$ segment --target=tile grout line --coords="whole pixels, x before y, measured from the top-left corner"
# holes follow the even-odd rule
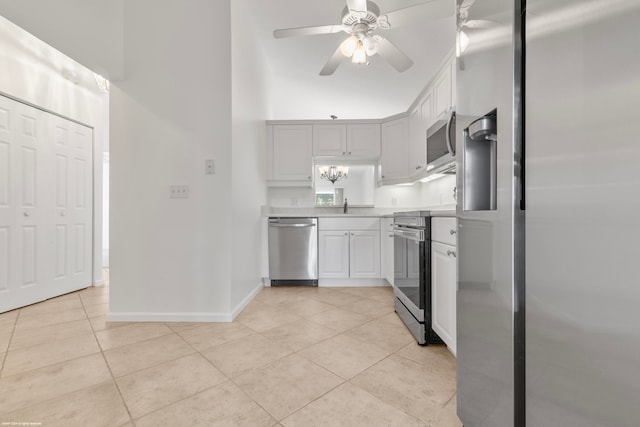
[[[90,321],[85,309],[84,303],[80,297],[81,304],[86,315],[90,325],[94,338],[98,346],[101,355],[107,369],[111,377],[111,379],[117,390],[123,405],[129,417],[129,421],[130,421],[135,425],[131,412],[125,400],[121,390],[109,365],[101,345],[93,328]]]
[[[4,355],[2,363],[2,365],[0,365],[0,379],[4,378],[3,377],[4,370],[9,353],[11,345],[17,324],[21,313],[21,309],[18,309],[16,317],[14,321],[13,325],[7,346]]]

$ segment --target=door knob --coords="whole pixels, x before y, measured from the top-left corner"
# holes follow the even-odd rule
[[[450,235],[452,235],[456,234],[456,230],[451,229],[450,231]]]

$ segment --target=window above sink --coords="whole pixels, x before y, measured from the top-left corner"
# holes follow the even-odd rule
[[[337,158],[336,161],[323,159],[314,165],[314,172],[315,194],[316,206],[342,206],[346,198],[350,206],[374,206],[375,181],[375,176],[376,166],[373,164],[355,164],[346,162]],[[335,179],[340,175],[340,171],[344,175],[332,183],[328,178]]]

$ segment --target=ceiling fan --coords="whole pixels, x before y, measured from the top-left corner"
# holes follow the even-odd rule
[[[363,0],[347,0],[347,4],[342,13],[342,20],[340,24],[274,30],[273,34],[275,39],[291,37],[336,33],[343,31],[350,35],[339,46],[320,72],[321,76],[332,75],[344,57],[351,58],[352,62],[358,64],[368,64],[368,57],[378,54],[388,62],[399,72],[404,72],[413,65],[413,61],[386,38],[374,32],[378,30],[392,29],[425,19],[438,19],[454,15],[454,0],[435,0],[381,14],[378,6],[371,1]]]
[[[456,54],[457,58],[468,48],[469,40],[463,29],[466,28],[474,29],[481,28],[490,28],[498,25],[497,22],[489,20],[469,20],[469,10],[476,0],[463,0],[459,6],[457,12]]]

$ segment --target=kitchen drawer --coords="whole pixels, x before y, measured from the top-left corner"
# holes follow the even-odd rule
[[[373,231],[380,231],[380,219],[376,217],[359,217],[339,218],[335,218],[319,218],[319,230],[324,231],[346,230],[353,231],[359,230],[366,231],[368,230]]]
[[[457,219],[452,217],[434,217],[431,220],[432,231],[431,229],[431,240],[435,242],[439,242],[457,247]]]

